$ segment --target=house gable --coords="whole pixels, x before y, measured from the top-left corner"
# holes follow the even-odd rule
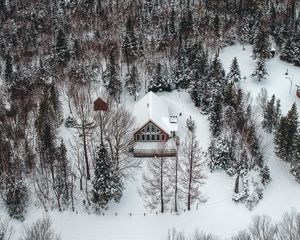
[[[167,133],[161,128],[156,124],[152,121],[150,119],[147,123],[142,126],[139,130],[135,132],[134,136],[134,140],[137,142],[164,142],[168,141],[169,137],[169,134]]]

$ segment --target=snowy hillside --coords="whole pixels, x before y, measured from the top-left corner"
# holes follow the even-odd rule
[[[0,0],[0,240],[251,240],[300,240],[300,0],[88,0]]]
[[[130,239],[145,240],[160,239],[167,234],[168,229],[174,228],[190,233],[198,229],[207,232],[211,232],[218,236],[229,237],[248,225],[254,215],[268,215],[278,221],[284,212],[294,208],[300,211],[300,190],[299,185],[290,173],[288,166],[276,157],[273,152],[272,135],[265,134],[265,142],[267,146],[267,162],[270,167],[271,176],[273,180],[266,190],[262,201],[251,211],[241,204],[237,204],[232,201],[232,191],[234,184],[234,179],[219,171],[211,173],[207,170],[207,179],[202,191],[208,198],[207,202],[198,206],[194,206],[190,212],[182,212],[178,215],[170,212],[163,214],[152,212],[144,208],[142,200],[137,190],[141,187],[141,174],[147,165],[143,162],[143,168],[136,172],[136,179],[127,183],[120,204],[110,204],[109,209],[99,216],[94,214],[90,215],[84,212],[73,213],[68,211],[61,213],[57,211],[50,212],[54,227],[64,240],[78,240],[82,239],[89,240],[103,239],[112,240],[125,240]],[[289,81],[284,77],[287,68],[290,76],[294,76],[294,84],[299,80],[296,76],[300,76],[300,69],[281,61],[276,57],[267,63],[269,75],[268,79],[262,82],[258,82],[250,78],[255,63],[251,58],[251,47],[247,46],[245,51],[242,51],[241,45],[225,48],[220,55],[225,68],[229,68],[232,58],[236,56],[239,60],[242,76],[246,76],[241,85],[244,90],[249,91],[254,99],[262,88],[266,88],[269,94],[274,94],[282,100],[283,110],[287,111],[295,100],[300,111],[300,102],[295,93],[295,85],[292,86],[292,93],[289,95]],[[185,128],[185,120],[190,116],[194,119],[197,126],[197,135],[203,150],[207,150],[210,138],[207,117],[199,113],[198,109],[193,106],[187,93],[174,91],[170,93],[162,93],[158,94],[170,105],[174,113],[183,113],[179,118],[179,128],[183,133]],[[27,225],[44,215],[42,209],[33,209],[28,211],[25,222],[17,225]],[[132,102],[128,106],[132,109]],[[143,159],[144,162],[152,160]]]

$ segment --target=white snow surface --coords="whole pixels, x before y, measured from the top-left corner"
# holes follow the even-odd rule
[[[273,150],[272,135],[265,134],[265,139],[267,155],[267,161],[273,181],[269,184],[264,192],[264,197],[251,212],[242,204],[237,204],[232,201],[232,197],[235,179],[228,176],[223,171],[207,172],[207,178],[206,183],[203,187],[203,193],[208,197],[208,201],[202,205],[196,206],[189,212],[182,212],[178,215],[169,212],[162,215],[151,212],[144,208],[142,198],[138,195],[138,190],[141,186],[141,176],[143,169],[137,172],[135,181],[127,182],[120,204],[111,203],[108,211],[104,212],[105,216],[101,215],[89,214],[82,210],[77,213],[66,211],[62,213],[55,211],[49,213],[55,229],[61,236],[63,240],[162,240],[167,234],[168,229],[175,228],[179,230],[183,230],[188,234],[198,230],[212,233],[224,239],[229,238],[249,224],[253,216],[266,214],[272,217],[274,221],[279,220],[283,213],[294,208],[300,212],[300,186],[289,172],[289,166],[274,155]],[[221,51],[220,56],[227,73],[233,57],[237,57],[243,78],[246,75],[246,81],[242,80],[241,87],[245,90],[251,92],[254,99],[262,88],[267,88],[270,97],[272,93],[281,99],[284,114],[289,110],[293,102],[297,102],[298,111],[300,101],[295,94],[295,83],[300,84],[300,69],[279,60],[278,56],[268,61],[267,66],[269,75],[266,81],[258,82],[250,78],[255,66],[255,62],[251,57],[251,47],[247,46],[244,52],[241,45],[228,47]],[[178,129],[184,138],[185,120],[191,116],[196,122],[196,134],[203,150],[207,149],[210,139],[207,117],[200,114],[198,110],[193,105],[187,93],[175,91],[171,93],[161,93],[157,94],[169,105],[171,111],[175,113],[183,113],[178,118]],[[28,225],[44,215],[43,210],[30,207],[24,223],[13,222],[16,227],[16,238],[22,233],[21,228]],[[293,78],[292,94],[289,93],[290,83],[285,74],[288,68],[289,77]],[[127,100],[129,109],[132,109],[133,102]],[[0,209],[0,214],[6,215],[4,211]],[[145,159],[144,165],[150,160]]]

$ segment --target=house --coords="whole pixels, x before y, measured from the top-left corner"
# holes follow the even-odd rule
[[[136,103],[134,107],[133,114],[137,121],[138,130],[134,133],[134,137],[135,145],[133,151],[135,157],[157,157],[161,156],[172,157],[176,156],[177,153],[176,148],[176,141],[178,141],[178,137],[175,136],[178,130],[178,120],[176,115],[170,114],[168,104],[164,101],[158,96],[154,93],[150,91],[140,100]]]

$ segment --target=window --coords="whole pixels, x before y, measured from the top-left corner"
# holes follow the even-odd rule
[[[163,133],[161,136],[161,140],[164,141],[165,139],[165,135]]]
[[[151,126],[147,125],[147,130],[146,131],[147,133],[150,132],[150,127]]]
[[[150,135],[147,135],[147,141],[150,141]]]
[[[139,141],[140,139],[140,135],[138,133],[136,136],[136,140]]]
[[[142,141],[145,141],[145,135],[142,135]]]
[[[160,135],[158,135],[160,134],[156,135],[156,140],[159,141],[160,141]]]
[[[152,123],[151,125],[151,132],[153,132],[154,134],[155,130],[156,130],[154,125]]]
[[[155,135],[151,135],[151,140],[154,141],[155,141]]]

